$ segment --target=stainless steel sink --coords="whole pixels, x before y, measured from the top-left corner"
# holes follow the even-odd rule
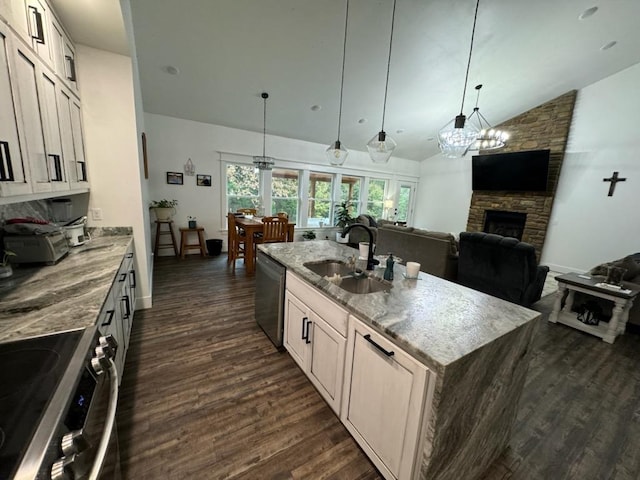
[[[345,262],[338,260],[325,260],[317,262],[307,262],[302,265],[322,277],[326,276],[331,277],[337,274],[341,276],[345,276],[351,274],[353,271],[353,267],[349,267]]]
[[[384,292],[389,292],[393,286],[391,283],[372,277],[357,278],[351,277],[343,278],[339,286],[341,288],[351,293],[358,294],[365,294],[383,291]]]

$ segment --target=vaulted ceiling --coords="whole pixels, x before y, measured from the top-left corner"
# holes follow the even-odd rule
[[[254,131],[262,131],[262,91],[270,93],[267,108],[267,133],[327,145],[336,141],[346,0],[130,0],[145,112],[159,114]],[[579,0],[480,0],[479,12],[464,111],[469,116],[476,101],[475,85],[481,84],[480,111],[495,125],[572,89],[579,89],[640,61],[640,0],[609,0],[600,4]],[[398,143],[396,156],[422,161],[438,152],[436,132],[460,111],[475,8],[475,0],[397,0],[390,68],[385,129]],[[348,25],[341,140],[349,150],[366,150],[365,144],[381,127],[393,0],[350,0]],[[96,2],[54,0],[75,42],[122,53],[124,48],[108,44],[125,30],[104,23],[105,14],[90,14]],[[119,10],[118,0],[103,0],[115,11]],[[588,8],[599,7],[594,14],[579,18]]]

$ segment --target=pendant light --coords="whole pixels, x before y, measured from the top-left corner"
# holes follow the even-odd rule
[[[392,45],[396,4],[396,0],[394,0],[393,4],[391,30],[389,46],[387,70],[385,88],[383,107],[382,122],[381,130],[366,144],[371,158],[374,163],[387,163],[397,145],[394,139],[387,135],[384,129],[384,124],[385,118],[389,76]]]
[[[438,135],[440,149],[444,156],[450,158],[459,158],[465,155],[478,136],[479,130],[472,124],[466,121],[466,117],[463,113],[465,96],[472,54],[473,44],[479,5],[479,0],[477,0],[475,10],[469,55],[465,78],[460,114],[441,129]]]
[[[342,112],[343,92],[344,80],[345,62],[346,52],[347,32],[349,8],[349,0],[347,0],[346,3],[345,26],[343,46],[342,68],[340,92],[339,109],[337,140],[326,149],[326,155],[331,165],[338,166],[343,165],[349,153],[340,141],[341,119]]]
[[[478,106],[480,91],[482,84],[478,84],[475,88],[477,92],[476,104],[472,113],[468,119],[468,123],[473,123],[474,117],[479,129],[479,132],[475,141],[469,149],[469,151],[488,150],[492,150],[504,147],[510,135],[505,131],[493,128],[491,125],[481,113]]]
[[[265,153],[266,133],[266,101],[269,96],[268,92],[264,92],[260,95],[263,99],[263,140],[263,147],[262,156],[253,156],[253,163],[257,170],[271,170],[274,164],[274,159],[271,157],[267,157]]]

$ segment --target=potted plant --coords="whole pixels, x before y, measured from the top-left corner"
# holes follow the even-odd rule
[[[355,223],[355,218],[351,214],[352,204],[348,202],[343,202],[338,205],[336,209],[335,216],[336,226],[340,227],[340,231],[336,233],[336,241],[339,243],[348,243],[349,235],[347,234],[344,238],[341,236],[342,230],[349,225]]]
[[[163,199],[159,201],[152,201],[150,205],[150,209],[154,211],[157,221],[170,221],[176,212],[175,208],[178,204],[178,201],[174,199],[172,200]]]
[[[312,230],[308,230],[304,232],[303,232],[302,236],[304,240],[312,240],[316,239],[316,235],[314,231]]]
[[[17,255],[13,252],[8,250],[3,250],[2,260],[0,263],[0,278],[5,278],[10,277],[13,273],[12,267],[9,262],[9,257]]]

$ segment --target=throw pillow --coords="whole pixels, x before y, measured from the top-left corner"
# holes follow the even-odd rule
[[[615,265],[620,267],[626,269],[626,271],[623,277],[624,280],[630,280],[634,278],[640,274],[640,264],[636,263],[631,255],[629,255],[620,260],[614,262]]]
[[[370,226],[369,219],[367,215],[362,214],[357,217],[356,222],[362,224],[366,226]]]
[[[607,274],[607,268],[613,264],[609,263],[604,263],[592,268],[589,272],[590,275],[599,276],[606,276]]]
[[[378,228],[378,225],[376,221],[373,217],[369,215],[364,215],[368,218],[369,222],[369,226]]]

